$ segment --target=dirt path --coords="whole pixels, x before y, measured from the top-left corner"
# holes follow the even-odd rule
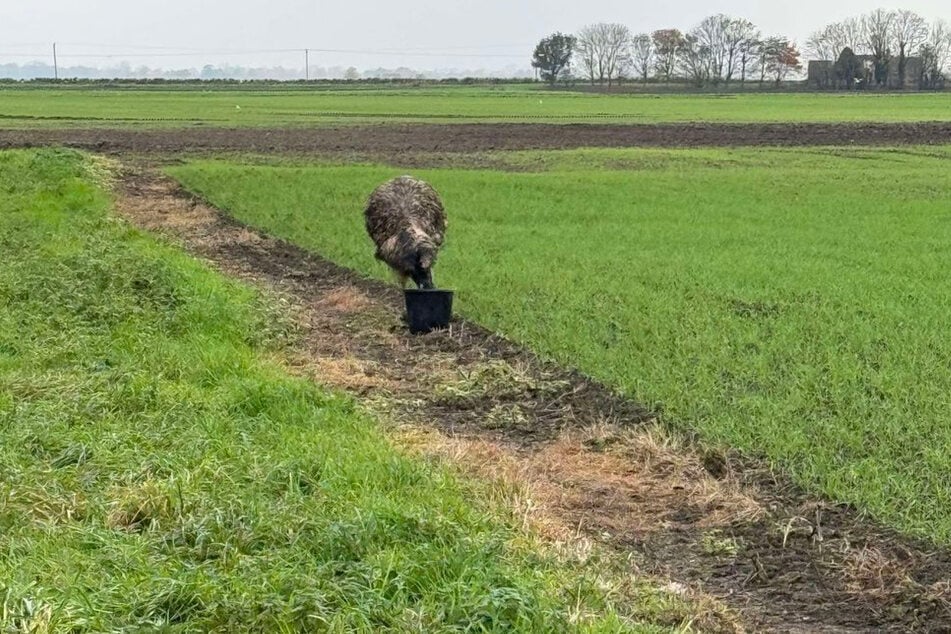
[[[462,152],[528,149],[557,149],[587,147],[648,147],[882,145],[951,143],[951,122],[834,124],[804,123],[738,124],[677,124],[631,125],[512,123],[486,124],[401,124],[342,127],[305,128],[191,128],[186,130],[80,129],[48,130],[0,130],[0,148],[46,145],[63,145],[107,153],[165,153],[231,151],[262,153],[343,153],[350,152],[389,154],[405,152]]]
[[[248,229],[181,191],[176,184],[148,170],[133,170],[120,183],[120,211],[135,224],[166,235],[226,273],[277,290],[299,308],[304,336],[295,356],[298,369],[325,384],[350,391],[382,415],[432,430],[420,438],[424,450],[450,456],[479,476],[516,478],[530,489],[536,507],[556,530],[578,531],[632,559],[639,573],[665,578],[719,599],[738,614],[748,630],[776,632],[945,632],[951,623],[951,557],[865,521],[854,510],[807,497],[756,463],[700,450],[697,445],[677,441],[654,425],[650,413],[584,377],[544,363],[531,354],[470,323],[456,320],[450,331],[421,337],[408,336],[400,320],[400,293],[395,289],[363,278],[296,247]],[[731,623],[712,618],[706,627],[729,630]]]

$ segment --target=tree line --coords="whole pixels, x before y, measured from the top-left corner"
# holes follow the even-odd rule
[[[686,34],[673,27],[635,35],[625,24],[599,23],[587,25],[574,34],[555,33],[541,40],[534,50],[532,62],[542,79],[551,83],[580,79],[607,86],[626,80],[670,82],[685,81],[697,86],[723,86],[750,81],[782,83],[790,74],[802,69],[801,54],[796,44],[785,36],[766,36],[749,20],[723,14],[708,16]],[[845,53],[844,64],[857,65],[856,55],[871,55],[874,61],[876,82],[884,84],[893,59],[897,62],[898,74],[903,86],[909,57],[915,55],[921,59],[922,86],[936,87],[941,83],[951,55],[951,31],[943,20],[931,24],[913,12],[877,10],[866,15],[829,25],[809,37],[805,52],[819,59],[838,62]]]
[[[951,61],[951,28],[946,21],[940,19],[930,23],[925,18],[910,10],[892,10],[878,9],[869,13],[829,24],[811,35],[806,42],[807,51],[818,59],[835,61],[834,71],[837,79],[850,89],[859,81],[881,86],[887,83],[890,66],[894,65],[899,87],[906,84],[909,61],[910,57],[918,57],[920,61],[917,80],[922,88],[936,89],[942,87]],[[872,67],[867,78],[862,77],[864,71],[857,55],[871,56]]]

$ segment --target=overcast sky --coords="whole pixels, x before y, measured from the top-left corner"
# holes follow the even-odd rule
[[[124,59],[132,64],[177,68],[224,64],[304,66],[301,53],[224,54],[214,51],[264,49],[343,49],[355,51],[405,51],[385,54],[313,52],[310,59],[313,66],[353,65],[359,68],[408,66],[418,68],[502,68],[511,64],[527,65],[532,47],[539,38],[555,30],[570,32],[589,22],[612,21],[624,23],[637,33],[672,26],[686,30],[708,14],[720,12],[749,18],[767,34],[783,34],[802,42],[812,31],[826,23],[863,12],[875,7],[857,0],[778,2],[743,0],[715,3],[692,0],[677,2],[638,2],[631,0],[403,0],[350,0],[346,1],[296,0],[145,0],[0,0],[0,62],[24,62],[48,51],[53,40],[60,43],[61,64],[113,65]],[[951,18],[951,4],[946,0],[915,0],[900,4],[929,18]],[[72,57],[78,54],[98,54],[111,51],[115,59]],[[172,56],[183,48],[197,49],[193,56]],[[144,47],[171,47],[176,50],[149,49]]]

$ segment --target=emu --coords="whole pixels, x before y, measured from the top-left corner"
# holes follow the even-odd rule
[[[421,289],[433,289],[432,270],[438,251],[443,243],[447,223],[443,206],[438,194],[428,183],[410,176],[400,176],[378,186],[369,197],[364,212],[367,232],[376,246],[375,257],[384,262],[394,271],[404,288],[409,277]]]

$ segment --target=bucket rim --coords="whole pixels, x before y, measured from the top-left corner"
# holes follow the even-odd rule
[[[449,289],[404,289],[404,294],[453,294],[455,290]]]

